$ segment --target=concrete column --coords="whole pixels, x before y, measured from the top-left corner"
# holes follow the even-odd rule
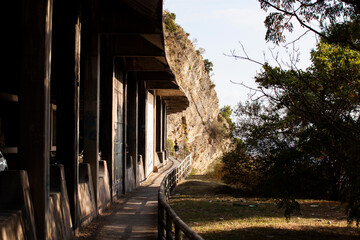
[[[166,103],[164,103],[163,108],[163,123],[164,127],[163,138],[164,143],[162,144],[164,144],[165,158],[167,161],[169,153],[167,150],[167,112]]]
[[[157,126],[157,122],[156,105],[157,107],[156,95],[154,94],[155,95],[151,96],[153,103],[153,124],[152,122],[153,128],[156,128],[152,131],[153,137],[152,135],[153,153],[153,157],[152,155],[153,161],[153,170],[155,170],[155,168],[157,165],[158,164],[156,160],[157,160],[156,155],[156,144]],[[149,127],[151,126],[147,126],[147,130]]]
[[[124,122],[123,126],[124,146],[123,153],[124,159],[123,166],[123,194],[125,194],[130,191],[128,190],[130,189],[129,182],[129,176],[127,173],[128,168],[132,165],[131,164],[129,160],[128,151],[128,137],[127,130],[128,132],[127,125],[128,125],[127,112],[128,103],[127,98],[127,86],[128,74],[126,73],[124,74],[123,89],[124,94],[123,111],[123,122]]]
[[[79,129],[79,117],[80,73],[80,50],[81,32],[79,15],[79,11],[75,2],[71,5],[62,1],[58,1],[54,3],[53,26],[53,43],[52,66],[52,78],[53,84],[56,88],[52,90],[55,95],[57,131],[56,148],[56,162],[64,165],[65,174],[72,220],[74,229],[78,228],[80,224],[80,219],[78,215],[78,181]],[[63,12],[67,12],[66,16]]]
[[[135,179],[133,179],[135,186],[136,187],[139,180],[137,179],[138,173],[138,166],[137,162],[138,150],[138,82],[134,74],[129,73],[128,76],[127,86],[128,94],[127,93],[128,99],[128,116],[127,114],[128,120],[128,156],[131,161],[131,165],[132,169]]]
[[[166,151],[167,149],[167,118],[166,105],[164,102],[162,105],[162,115],[163,129],[163,133],[162,131],[163,137],[162,136],[163,143],[163,151]]]
[[[109,173],[109,181],[111,192],[112,194],[114,176],[113,171],[113,134],[112,130],[113,124],[113,112],[113,68],[114,64],[113,57],[107,54],[105,50],[105,55],[102,54],[101,59],[101,78],[102,80],[100,84],[101,100],[101,109],[102,113],[100,117],[100,149],[102,153],[102,159],[107,161],[107,165]],[[106,42],[103,38],[101,47],[106,50]],[[113,194],[110,195],[113,197]]]
[[[98,188],[98,176],[99,144],[99,124],[100,102],[100,39],[99,34],[91,33],[82,37],[84,43],[82,49],[84,65],[83,64],[84,90],[84,161],[86,163],[90,163],[93,181],[94,193],[96,205],[97,206],[99,193]]]
[[[145,117],[147,113],[146,110],[146,100],[147,96],[144,84],[144,81],[139,81],[138,94],[138,146],[138,151],[139,155],[142,155],[143,163],[144,175],[145,173],[145,169],[146,169],[145,165],[146,163],[146,135],[145,131],[146,123],[146,117]]]
[[[163,149],[163,127],[162,107],[162,102],[160,97],[158,95],[156,98],[156,152],[161,152]]]
[[[50,70],[51,66],[50,57],[51,53],[52,7],[52,0],[37,0],[33,1],[27,0],[22,1],[22,30],[21,45],[22,49],[21,56],[21,76],[19,90],[19,100],[20,118],[19,122],[20,136],[18,149],[19,155],[19,166],[28,172],[31,195],[34,205],[35,219],[38,239],[48,239],[48,234],[49,204],[50,178],[49,180],[50,136]]]

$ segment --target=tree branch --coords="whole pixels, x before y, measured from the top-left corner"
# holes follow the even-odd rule
[[[315,29],[303,21],[296,12],[296,11],[291,12],[281,8],[275,5],[270,2],[265,0],[264,2],[270,6],[271,7],[284,14],[288,16],[295,17],[296,19],[300,24],[302,26],[315,33],[321,37],[332,43],[344,43],[351,47],[353,49],[360,52],[360,48],[356,45],[350,41],[346,40],[336,40],[329,37],[325,34]],[[356,7],[360,7],[360,3],[353,3],[353,1],[349,0],[348,1],[342,0],[344,2],[354,6],[354,9],[356,5]],[[317,4],[322,1],[318,1],[314,3],[313,2],[313,6]]]

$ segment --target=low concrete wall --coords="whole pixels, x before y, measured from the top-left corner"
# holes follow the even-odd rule
[[[107,162],[104,160],[100,160],[99,163],[99,205],[100,211],[109,206],[111,202],[110,191],[109,175],[107,166]]]
[[[145,176],[145,171],[143,159],[142,155],[137,156],[139,157],[138,162],[138,182],[140,186],[142,182],[146,179]]]
[[[21,210],[5,211],[5,210],[0,212],[0,239],[13,240],[21,240],[26,239],[25,236],[25,228],[23,223],[23,219]]]
[[[51,223],[49,226],[57,228],[50,231],[57,234],[51,238],[53,239],[74,239],[74,234],[72,228],[72,224],[70,210],[69,201],[67,191],[65,175],[64,169],[63,165],[53,164],[50,167],[50,201],[49,206],[52,220],[58,223],[54,226],[51,221]]]
[[[26,239],[37,239],[36,234],[36,230],[34,216],[34,211],[30,193],[30,189],[27,172],[23,170],[13,170],[9,171],[4,171],[0,172],[0,215],[4,221],[0,221],[1,231],[6,234],[9,238],[2,238],[7,239],[11,239],[12,235],[17,237],[13,239],[22,239],[23,236]],[[13,233],[9,230],[13,227]]]
[[[90,164],[86,163],[80,163],[79,166],[79,186],[78,192],[79,208],[80,214],[79,212],[81,225],[83,226],[91,222],[95,217],[97,213],[95,203],[94,191],[93,187],[91,171]]]
[[[47,234],[49,238],[49,239],[56,240],[65,239],[63,228],[64,228],[64,223],[61,208],[61,193],[59,192],[52,192],[51,194],[50,192],[49,205],[49,216],[47,219],[47,227],[48,225]]]
[[[162,152],[157,152],[157,154],[160,164],[164,164],[165,160],[165,152],[161,151]]]

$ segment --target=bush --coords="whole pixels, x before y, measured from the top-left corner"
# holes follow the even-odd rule
[[[234,149],[224,154],[221,159],[222,163],[221,169],[221,173],[222,179],[225,183],[234,185],[249,193],[255,193],[258,188],[260,179],[261,179],[256,161],[249,156],[246,152],[246,150],[243,144],[239,143]]]
[[[207,169],[206,174],[207,175],[216,179],[221,180],[223,177],[223,173],[222,169],[223,167],[223,163],[219,157],[218,159],[216,159],[210,164],[209,165]]]
[[[213,72],[213,63],[208,59],[204,59],[204,63],[205,69],[208,73],[209,75],[212,70]]]
[[[227,130],[221,122],[214,120],[210,125],[209,130],[209,134],[210,138],[217,141],[221,141],[226,138],[228,137]]]
[[[164,22],[166,27],[169,31],[169,32],[173,33],[177,31],[178,27],[179,26],[175,23],[176,15],[173,13],[165,13],[164,16]]]
[[[167,148],[169,152],[169,154],[173,156],[175,155],[174,148],[174,143],[171,139],[167,139]]]

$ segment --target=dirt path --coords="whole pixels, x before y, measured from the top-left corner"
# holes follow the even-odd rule
[[[80,240],[84,239],[93,240],[102,239],[100,240],[123,239],[152,240],[157,238],[157,204],[158,190],[161,182],[167,172],[168,172],[179,164],[179,160],[169,160],[167,165],[159,169],[159,173],[154,173],[136,190],[119,199],[115,200],[111,206],[77,234],[76,239]]]

